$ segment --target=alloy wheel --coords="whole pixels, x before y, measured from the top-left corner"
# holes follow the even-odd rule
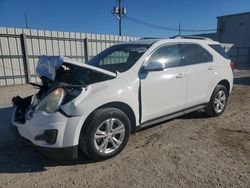
[[[214,108],[216,112],[216,113],[220,113],[224,110],[226,103],[226,93],[222,90],[220,90],[216,95],[214,101]]]
[[[125,135],[125,127],[123,123],[119,119],[115,118],[111,118],[104,121],[104,122],[100,124],[96,130],[94,137],[94,144],[96,149],[101,153],[102,153],[106,154],[111,153],[118,149],[122,142],[123,142]]]

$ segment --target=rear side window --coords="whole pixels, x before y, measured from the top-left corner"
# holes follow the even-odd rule
[[[196,64],[209,62],[213,61],[213,59],[210,53],[206,52],[208,51],[206,50],[199,45],[195,44],[181,44],[180,47],[182,54],[185,65],[191,65]]]
[[[180,66],[180,56],[178,46],[174,44],[175,45],[169,45],[163,46],[157,49],[150,57],[148,61],[149,62],[159,62],[163,64],[164,64],[165,68],[171,68]]]
[[[227,59],[230,59],[228,55],[227,55],[225,51],[221,46],[222,45],[216,44],[210,44],[212,45],[208,45],[212,48],[223,57]]]

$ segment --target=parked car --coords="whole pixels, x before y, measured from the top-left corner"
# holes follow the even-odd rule
[[[106,49],[86,63],[80,63],[64,57],[50,56],[42,56],[37,65],[37,74],[42,80],[41,84],[32,84],[40,89],[35,95],[24,98],[17,97],[13,98],[14,110],[11,126],[15,133],[48,153],[52,157],[68,159],[75,159],[84,153],[94,160],[103,160],[114,156],[123,150],[127,143],[131,134],[144,127],[161,122],[194,111],[203,109],[210,116],[219,116],[224,112],[228,98],[233,86],[233,77],[229,59],[218,42],[204,38],[188,37],[177,37],[170,39],[145,39],[117,44]]]

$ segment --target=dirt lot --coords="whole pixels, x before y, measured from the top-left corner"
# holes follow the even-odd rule
[[[162,124],[140,132],[135,135],[132,135],[128,145],[122,153],[116,157],[103,162],[93,163],[84,157],[72,164],[58,163],[47,158],[42,155],[33,148],[20,141],[16,141],[12,136],[8,128],[11,113],[10,102],[11,97],[17,94],[25,95],[33,90],[30,86],[0,87],[0,187],[66,187],[70,186],[75,187],[103,187],[107,186],[112,187],[250,187],[250,71],[236,73],[235,85],[226,110],[224,114],[217,118],[207,118],[201,113],[194,113],[166,122]]]

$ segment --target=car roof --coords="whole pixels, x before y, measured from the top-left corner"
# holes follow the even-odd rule
[[[151,45],[157,41],[161,40],[157,38],[153,38],[155,39],[141,39],[133,41],[122,42],[121,44],[134,44],[143,45],[143,44],[147,45]]]
[[[179,37],[175,37],[173,38],[144,38],[137,40],[133,41],[129,41],[121,43],[119,44],[134,44],[143,45],[143,44],[147,45],[151,45],[157,42],[171,43],[175,42],[179,43],[186,42],[192,43],[215,44],[220,44],[216,41],[211,40],[213,39],[198,37]]]

